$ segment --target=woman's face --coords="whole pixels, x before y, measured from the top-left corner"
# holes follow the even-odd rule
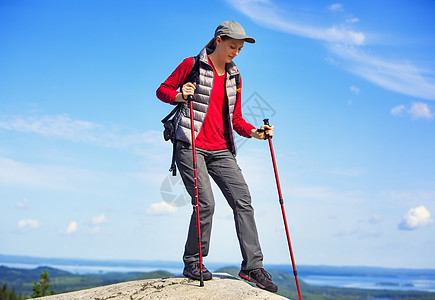
[[[230,38],[223,40],[219,35],[216,39],[216,54],[218,54],[219,58],[226,63],[230,63],[240,52],[243,47],[244,43],[244,40],[241,40]]]

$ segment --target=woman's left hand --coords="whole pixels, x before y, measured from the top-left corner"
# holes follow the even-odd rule
[[[268,136],[272,137],[273,135],[273,130],[274,126],[272,125],[262,125],[260,129],[263,131],[259,131],[256,129],[252,129],[250,135],[250,136],[261,140],[266,139],[266,136]]]

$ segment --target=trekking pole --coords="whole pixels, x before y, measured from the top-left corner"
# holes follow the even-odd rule
[[[289,232],[284,208],[284,203],[281,191],[278,175],[275,158],[272,143],[272,137],[268,135],[266,135],[267,140],[268,139],[271,155],[274,170],[280,205],[281,205],[281,209],[287,238],[288,245],[290,253],[293,270],[293,271],[295,278],[296,285],[298,293],[299,300],[301,300],[301,295],[298,281],[296,267],[294,261],[293,253],[291,245]],[[269,119],[263,119],[264,125],[269,125]]]
[[[194,121],[193,112],[193,96],[189,95],[188,99],[190,107],[191,131],[191,138],[192,142],[191,143],[192,147],[193,159],[194,179],[195,195],[195,205],[197,225],[198,242],[199,252],[200,277],[200,287],[204,287],[203,276],[202,258],[201,239],[200,221],[199,208],[198,186],[197,173],[196,148],[195,143]]]

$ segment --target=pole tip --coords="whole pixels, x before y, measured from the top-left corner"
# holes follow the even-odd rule
[[[200,279],[200,287],[203,287],[204,285],[204,283],[202,271],[201,270]]]

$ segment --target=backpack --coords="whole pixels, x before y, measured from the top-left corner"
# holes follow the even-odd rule
[[[163,135],[165,141],[170,140],[173,144],[172,158],[171,165],[169,171],[174,176],[176,176],[176,172],[175,155],[177,141],[175,138],[175,128],[172,116],[175,115],[180,108],[183,103],[179,103],[166,117],[161,120],[163,124],[164,128]],[[199,78],[199,56],[193,56],[193,65],[186,82],[197,82]],[[239,92],[240,80],[240,76],[238,73],[235,77],[237,93]],[[236,93],[236,100],[238,96]]]

